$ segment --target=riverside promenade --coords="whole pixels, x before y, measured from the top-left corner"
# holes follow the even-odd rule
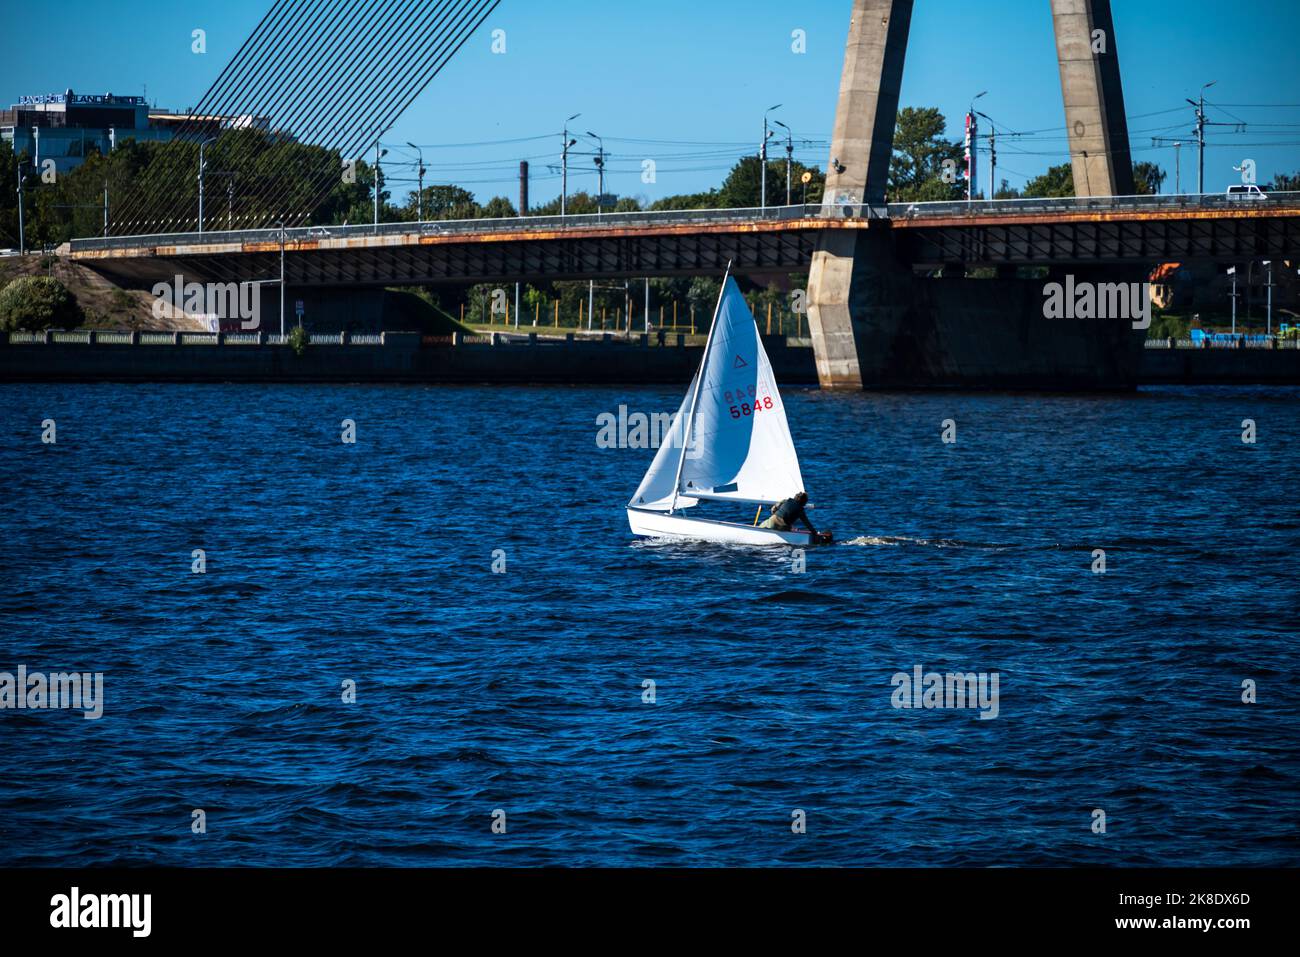
[[[130,332],[79,330],[0,334],[0,381],[229,382],[409,382],[519,384],[680,384],[689,381],[699,364],[701,347],[671,334],[660,347],[652,336],[548,336],[538,333],[432,336],[397,331],[366,335],[314,335],[300,353],[276,336],[253,333]],[[1149,341],[1143,352],[1139,385],[1253,385],[1300,384],[1300,350],[1295,342],[1277,342],[1267,348],[1203,348],[1188,342]],[[812,349],[807,340],[765,335],[763,342],[782,385],[816,385],[817,378]]]

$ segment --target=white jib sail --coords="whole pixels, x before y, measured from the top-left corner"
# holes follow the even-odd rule
[[[709,345],[701,365],[704,376],[698,395],[676,503],[678,508],[689,507],[704,498],[771,504],[793,495],[804,487],[783,404],[754,319],[734,279],[727,278]],[[673,441],[664,441],[629,506],[666,511],[671,507],[684,434],[695,391],[693,379],[670,434]]]

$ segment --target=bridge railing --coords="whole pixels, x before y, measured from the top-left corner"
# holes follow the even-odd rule
[[[819,204],[776,207],[690,210],[669,210],[452,220],[325,226],[311,226],[246,230],[148,234],[74,239],[69,245],[73,252],[141,247],[216,244],[277,244],[283,239],[287,244],[301,241],[340,240],[368,237],[429,236],[520,231],[541,232],[645,225],[705,225],[718,223],[803,220],[823,215],[825,208]]]
[[[73,239],[69,245],[72,253],[157,246],[271,244],[370,237],[446,236],[465,234],[517,232],[546,232],[642,226],[680,226],[847,218],[874,219],[955,218],[1012,215],[1154,210],[1267,209],[1300,207],[1300,191],[1252,194],[1169,194],[1111,197],[1018,198],[1014,199],[875,204],[833,203],[754,208],[646,211],[389,223],[176,233]]]
[[[1300,191],[1251,194],[1228,194],[1224,193],[1139,195],[1111,197],[1100,196],[1082,197],[1044,197],[986,200],[903,203],[888,203],[887,214],[890,219],[908,219],[922,217],[974,217],[979,216],[1158,210],[1180,210],[1270,208],[1292,208],[1300,206]]]

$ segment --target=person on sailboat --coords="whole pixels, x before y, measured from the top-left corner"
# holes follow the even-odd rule
[[[791,530],[796,522],[801,521],[815,535],[819,534],[808,517],[805,509],[808,499],[806,492],[800,491],[793,497],[781,501],[772,507],[772,515],[758,527],[787,531]]]

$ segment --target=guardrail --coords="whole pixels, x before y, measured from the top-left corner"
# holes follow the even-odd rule
[[[956,219],[981,216],[1158,210],[1253,209],[1300,209],[1300,192],[1276,192],[1267,194],[1196,194],[1012,199],[878,204],[864,204],[847,197],[841,202],[761,208],[648,211],[391,223],[174,233],[73,239],[68,246],[73,253],[142,247],[220,244],[274,244],[367,237],[430,236],[511,232],[560,231],[621,227],[796,221],[824,219],[910,219],[936,217]]]
[[[0,345],[28,345],[69,344],[94,346],[100,344],[149,346],[166,345],[191,347],[246,346],[289,346],[289,337],[262,333],[216,333],[179,331],[57,330],[4,332],[0,329]],[[567,332],[552,336],[524,331],[517,333],[492,332],[481,334],[419,335],[420,345],[438,347],[535,345],[612,344],[648,346],[653,337],[643,333],[627,336],[605,332],[598,337],[580,336]],[[399,341],[408,345],[419,334],[414,332],[354,334],[343,332],[328,334],[310,334],[308,343],[310,347],[333,346],[390,346]],[[685,347],[686,334],[676,332],[673,336],[676,346]],[[401,338],[390,340],[389,335]]]
[[[1201,340],[1181,339],[1147,339],[1144,344],[1145,349],[1160,350],[1198,350],[1211,349],[1226,350],[1249,349],[1263,350],[1286,349],[1300,349],[1300,340],[1262,337],[1254,338],[1240,337],[1234,340],[1215,340],[1205,339]]]
[[[995,215],[1010,215],[1161,210],[1192,211],[1211,209],[1287,209],[1300,207],[1300,191],[1264,194],[1169,194],[1108,197],[1061,197],[887,204],[887,213],[890,219],[908,219],[938,216],[959,218]]]

